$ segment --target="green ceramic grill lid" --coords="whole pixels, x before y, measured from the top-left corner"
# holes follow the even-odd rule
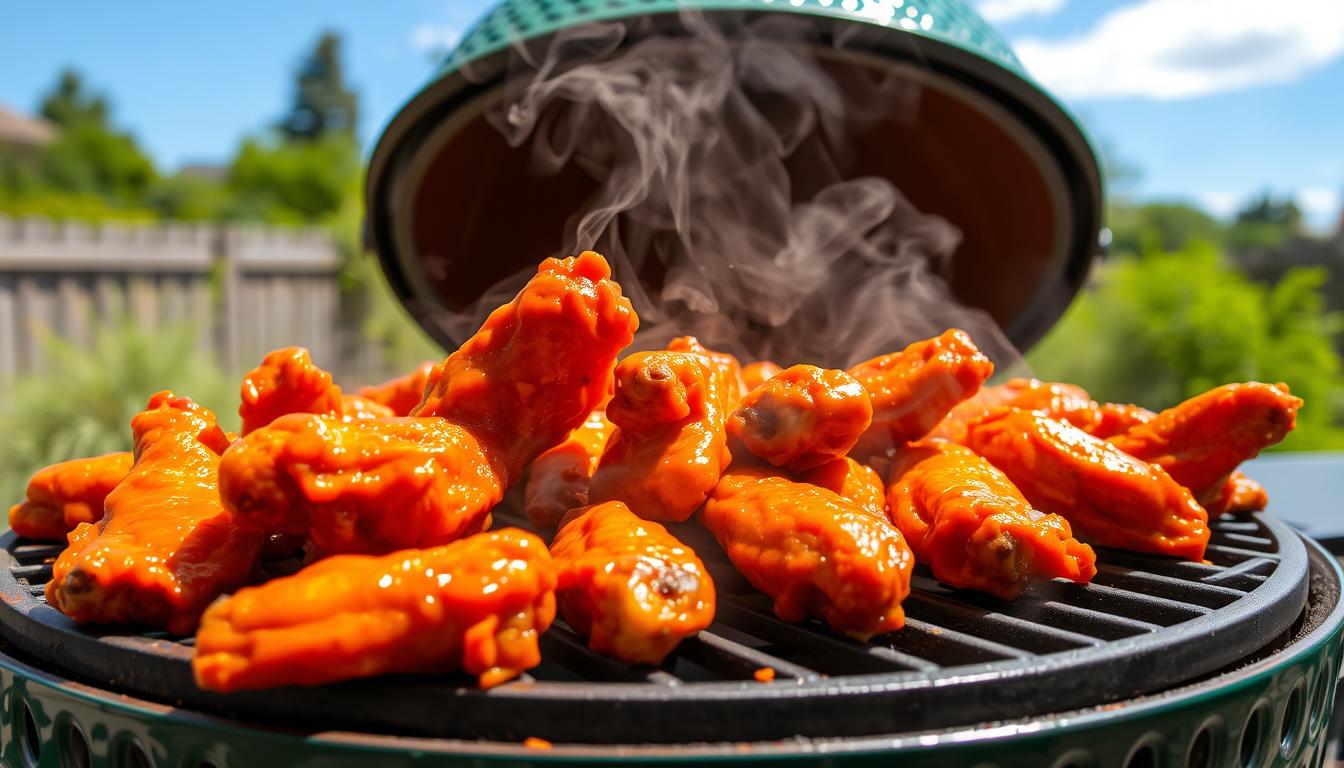
[[[1018,347],[1024,349],[1050,329],[1081,286],[1097,251],[1103,189],[1094,153],[1075,119],[1031,79],[1004,40],[959,0],[503,0],[472,28],[429,83],[409,100],[385,130],[374,151],[367,180],[367,235],[394,289],[413,315],[441,342],[450,347],[462,342],[435,319],[471,305],[490,285],[546,255],[560,252],[565,221],[598,184],[576,168],[541,176],[530,170],[527,149],[512,149],[485,116],[499,102],[522,45],[536,51],[561,31],[593,22],[637,21],[654,29],[687,7],[709,19],[786,14],[822,31],[821,40],[844,36],[845,45],[817,51],[834,66],[883,71],[904,66],[921,88],[917,113],[911,118],[855,128],[847,138],[855,157],[851,174],[887,177],[921,210],[947,218],[964,236],[945,274],[957,299],[987,311]],[[654,291],[659,277],[641,278]]]

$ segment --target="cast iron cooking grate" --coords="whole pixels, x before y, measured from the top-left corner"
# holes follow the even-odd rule
[[[1026,717],[1099,705],[1171,687],[1233,665],[1282,635],[1304,611],[1309,561],[1302,541],[1274,517],[1256,514],[1217,519],[1205,564],[1099,549],[1099,573],[1092,585],[1044,582],[1012,602],[947,587],[917,568],[904,629],[862,643],[832,633],[819,623],[789,624],[774,617],[768,600],[747,584],[704,530],[690,524],[675,531],[704,558],[720,592],[716,622],[686,642],[660,667],[630,667],[595,654],[561,621],[543,639],[544,663],[520,679],[483,692],[464,676],[403,675],[324,686],[222,695],[197,690],[189,666],[192,638],[82,630],[45,603],[41,592],[60,547],[4,536],[0,580],[0,637],[47,668],[80,681],[198,711],[224,714],[264,724],[462,738],[516,740],[530,735],[569,743],[618,743],[740,741],[898,733]],[[756,683],[752,675],[763,666],[775,670],[774,683]],[[518,515],[496,511],[497,525],[523,525]]]

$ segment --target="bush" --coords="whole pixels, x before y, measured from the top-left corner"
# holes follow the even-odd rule
[[[222,374],[214,362],[197,350],[195,329],[185,324],[146,330],[124,313],[117,321],[100,323],[88,348],[49,335],[43,342],[49,364],[45,373],[15,380],[0,410],[0,432],[6,436],[0,443],[0,499],[9,504],[20,499],[31,473],[53,462],[131,448],[130,418],[145,407],[150,395],[164,388],[188,396],[214,409],[225,429],[237,428],[237,384]]]
[[[1327,274],[1320,268],[1291,268],[1275,286],[1263,286],[1224,264],[1212,246],[1195,244],[1180,251],[1151,253],[1107,263],[1050,335],[1027,357],[1034,373],[1043,378],[1078,382],[1100,400],[1137,403],[1157,410],[1225,382],[1252,380],[1287,383],[1307,403],[1299,415],[1299,429],[1280,445],[1287,450],[1344,449],[1344,386],[1341,362],[1332,342],[1341,328],[1339,317],[1325,312],[1321,290]]]

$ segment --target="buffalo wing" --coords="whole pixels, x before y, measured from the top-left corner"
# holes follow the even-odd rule
[[[822,369],[812,365],[798,365],[785,370],[743,397],[727,421],[727,429],[730,435],[751,453],[773,465],[793,471],[805,471],[845,455],[868,428],[873,418],[873,409],[868,392],[852,377],[843,371]]]
[[[133,463],[133,455],[129,452],[117,452],[95,457],[69,460],[46,467],[34,474],[27,487],[25,500],[9,509],[9,526],[19,536],[37,539],[64,540],[68,532],[80,524],[98,522],[103,516],[105,498],[128,474]]]
[[[1093,549],[1073,538],[1069,523],[1061,516],[1037,512],[1002,472],[964,446],[941,440],[932,440],[908,445],[897,451],[892,461],[887,501],[892,520],[908,541],[918,562],[928,565],[937,579],[951,586],[981,590],[1006,600],[1017,596],[1029,580],[1061,577],[1076,582],[1088,582],[1096,573]]]
[[[557,599],[561,615],[577,632],[587,637],[591,648],[629,663],[659,664],[682,639],[706,628],[714,618],[715,594],[712,582],[699,557],[657,523],[640,519],[618,500],[572,511],[556,535],[550,550],[558,570]]]
[[[357,394],[367,400],[377,403],[391,410],[391,415],[407,416],[420,404],[434,366],[434,361],[427,361],[422,363],[412,372],[377,385],[362,387]]]
[[[460,669],[477,677],[483,688],[503,682],[540,663],[538,640],[554,619],[556,571],[543,543],[530,533],[506,528],[430,549],[402,551],[379,557],[355,555],[332,556],[291,575],[242,591],[209,607],[197,632],[193,669],[198,685],[208,690],[229,691],[291,685],[309,685],[394,672],[439,673]]]
[[[593,410],[585,422],[572,432],[565,442],[544,452],[530,465],[524,496],[524,510],[530,522],[539,530],[546,532],[554,531],[567,512],[588,505],[590,482],[614,426],[606,419],[605,410]]]
[[[259,533],[238,529],[231,514],[220,505],[216,472],[228,439],[209,410],[189,400],[162,391],[151,398],[147,409],[132,418],[136,460],[128,475],[106,496],[104,517],[97,523],[82,523],[69,534],[69,547],[58,557],[45,593],[50,604],[80,623],[137,624],[183,633],[193,629],[201,612],[216,597],[242,583],[252,569],[263,540]]]

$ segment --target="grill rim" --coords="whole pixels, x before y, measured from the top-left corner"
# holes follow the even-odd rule
[[[680,742],[708,734],[713,741],[784,738],[801,733],[810,737],[854,737],[885,732],[896,722],[912,722],[922,728],[940,728],[1020,716],[1025,697],[1031,715],[1097,705],[1177,685],[1245,657],[1265,645],[1301,614],[1308,592],[1308,549],[1286,524],[1269,514],[1223,518],[1225,526],[1254,521],[1275,539],[1276,552],[1250,552],[1279,562],[1270,577],[1230,604],[1158,630],[1072,650],[927,670],[891,671],[760,684],[733,680],[662,685],[643,682],[529,680],[482,691],[458,678],[397,676],[351,681],[310,689],[293,687],[223,695],[198,690],[191,679],[189,648],[177,642],[115,633],[100,635],[76,630],[70,620],[34,598],[11,571],[17,538],[8,532],[0,541],[7,559],[0,559],[0,625],[9,643],[65,672],[127,693],[252,720],[295,715],[346,728],[351,721],[345,712],[360,712],[382,730],[440,738],[486,735],[505,740],[517,733],[546,737],[580,727],[595,741],[632,729],[651,741]],[[754,731],[701,711],[710,707],[756,707]],[[99,657],[109,652],[145,653],[148,664],[135,667]],[[499,723],[481,712],[532,712],[525,725]],[[1173,665],[1170,648],[1197,645],[1197,659]],[[582,705],[605,716],[600,723],[569,708]],[[950,699],[949,689],[975,694],[972,699]],[[448,706],[457,717],[440,717]]]
[[[377,734],[337,730],[304,732],[264,726],[108,691],[62,677],[27,660],[10,655],[7,641],[0,639],[0,669],[97,707],[115,711],[129,711],[143,717],[173,717],[173,726],[212,725],[217,731],[247,738],[260,732],[296,736],[316,746],[351,747],[366,750],[369,757],[413,751],[445,756],[492,759],[499,758],[541,763],[551,760],[626,758],[651,763],[670,763],[709,758],[726,762],[789,758],[888,756],[902,749],[991,742],[1021,736],[1071,732],[1136,720],[1215,698],[1309,661],[1344,631],[1344,573],[1339,562],[1318,543],[1302,534],[1293,534],[1304,542],[1310,569],[1310,591],[1335,600],[1329,611],[1303,633],[1290,639],[1286,646],[1243,666],[1150,694],[1124,699],[1120,708],[1094,707],[1029,716],[995,724],[858,736],[759,742],[602,744],[560,743],[542,753],[516,742]],[[1304,608],[1310,623],[1312,602]],[[1324,666],[1338,660],[1338,650]]]

